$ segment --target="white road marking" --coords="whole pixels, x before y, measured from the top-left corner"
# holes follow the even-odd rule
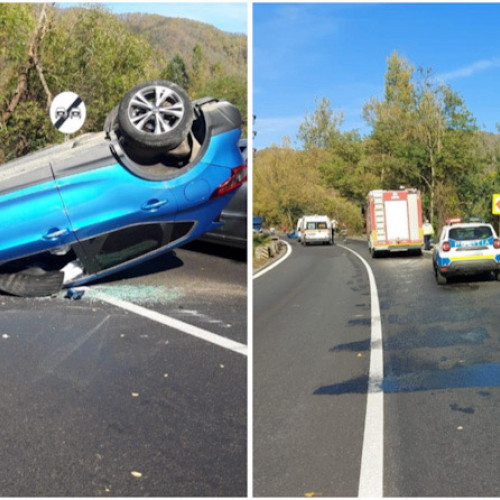
[[[287,246],[287,250],[286,254],[277,261],[260,271],[253,275],[253,279],[255,279],[263,275],[280,264],[290,256],[292,252],[292,249],[289,243],[283,240],[282,240],[286,245]]]
[[[363,444],[358,496],[366,498],[372,497],[383,497],[383,462],[384,452],[383,448],[384,442],[383,436],[384,426],[384,409],[383,392],[380,386],[383,380],[383,352],[381,319],[378,294],[374,275],[367,261],[356,252],[344,246],[338,245],[351,252],[361,260],[368,272],[370,286],[371,304],[371,345],[369,375]]]
[[[197,327],[176,319],[123,300],[111,296],[90,287],[79,287],[78,290],[84,290],[90,297],[95,298],[147,318],[151,320],[175,329],[187,334],[214,344],[224,348],[246,356],[248,355],[248,349],[246,345],[236,342],[232,340]]]
[[[195,317],[200,320],[206,323],[215,324],[219,325],[225,328],[230,328],[232,324],[229,324],[217,319],[211,318],[209,316],[194,310],[189,310],[183,309],[178,311],[178,314],[183,315]]]

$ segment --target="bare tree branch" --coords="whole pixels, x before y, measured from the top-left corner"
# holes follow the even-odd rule
[[[35,66],[47,97],[47,104],[49,107],[52,100],[52,95],[48,87],[44,77],[42,68],[38,60],[37,51],[39,39],[39,35],[41,31],[45,32],[47,20],[46,9],[46,4],[42,4],[41,10],[36,27],[32,35],[28,49],[28,63],[20,70],[18,78],[18,83],[7,108],[2,114],[2,122],[6,123],[10,118],[14,112],[23,96],[25,95],[28,89],[28,79],[31,69]]]
[[[48,86],[44,75],[42,66],[38,58],[38,43],[33,46],[33,53],[32,57],[33,63],[37,71],[40,80],[47,97],[46,109],[49,110],[53,99],[53,96]],[[45,36],[47,30],[47,26],[48,20],[45,10],[46,5],[44,3],[42,10],[39,20],[38,28],[42,30],[42,33],[40,37],[41,42]],[[43,20],[43,25],[40,24]]]

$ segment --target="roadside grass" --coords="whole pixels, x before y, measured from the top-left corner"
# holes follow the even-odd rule
[[[257,247],[264,245],[271,241],[271,239],[270,235],[262,233],[254,233],[253,236],[253,254],[255,257],[255,251]]]

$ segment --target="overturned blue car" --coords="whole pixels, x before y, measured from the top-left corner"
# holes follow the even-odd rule
[[[156,80],[137,85],[125,95],[118,106],[109,113],[102,132],[86,134],[59,145],[49,147],[0,166],[0,290],[19,296],[51,295],[63,287],[81,285],[142,262],[194,239],[219,226],[218,217],[237,189],[246,179],[246,165],[238,146],[241,133],[241,113],[229,102],[208,98],[191,102],[182,88],[168,81]]]

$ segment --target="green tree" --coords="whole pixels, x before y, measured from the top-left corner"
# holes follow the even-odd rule
[[[193,48],[192,57],[191,70],[189,74],[189,78],[190,84],[189,89],[190,95],[195,98],[202,97],[205,87],[209,68],[207,59],[200,44],[197,43]]]
[[[189,78],[187,70],[186,65],[182,57],[177,53],[169,62],[165,70],[162,74],[161,77],[176,83],[185,89],[189,88]]]
[[[0,160],[6,160],[64,139],[50,123],[48,111],[53,96],[63,91],[73,90],[83,98],[87,107],[87,119],[82,132],[100,130],[107,113],[114,107],[129,88],[141,81],[157,77],[157,53],[140,37],[131,33],[118,18],[100,7],[90,9],[74,9],[63,12],[56,8],[45,4],[6,4],[0,11],[0,58],[2,65],[0,80]]]
[[[343,122],[343,114],[340,112],[334,114],[332,110],[330,101],[325,97],[320,100],[316,99],[316,109],[312,114],[306,115],[303,123],[299,126],[299,130],[297,136],[299,140],[303,143],[305,149],[309,150],[313,148],[319,148],[326,149],[334,146],[340,137],[340,133],[339,129]]]
[[[396,53],[398,52],[393,52],[387,61],[387,69],[385,77],[385,92],[383,101],[373,98],[364,105],[363,112],[365,120],[373,129],[369,140],[366,144],[371,157],[375,159],[373,166],[383,188],[393,188],[404,182],[405,178],[415,177],[415,171],[418,167],[415,158],[415,146],[410,136],[412,118],[415,108],[414,86],[412,82],[414,67]]]
[[[474,185],[482,166],[472,154],[476,149],[477,128],[473,118],[462,99],[449,87],[437,82],[430,70],[419,69],[416,75],[413,66],[394,52],[389,59],[385,80],[385,91],[384,100],[371,99],[364,107],[364,115],[373,130],[367,145],[367,152],[379,165],[379,175],[382,187],[394,188],[404,184],[421,189],[425,204],[425,210],[433,220],[441,220],[446,216],[444,211],[455,205],[460,209],[460,199],[472,199],[480,192]],[[450,196],[450,192],[457,192],[458,197]]]

